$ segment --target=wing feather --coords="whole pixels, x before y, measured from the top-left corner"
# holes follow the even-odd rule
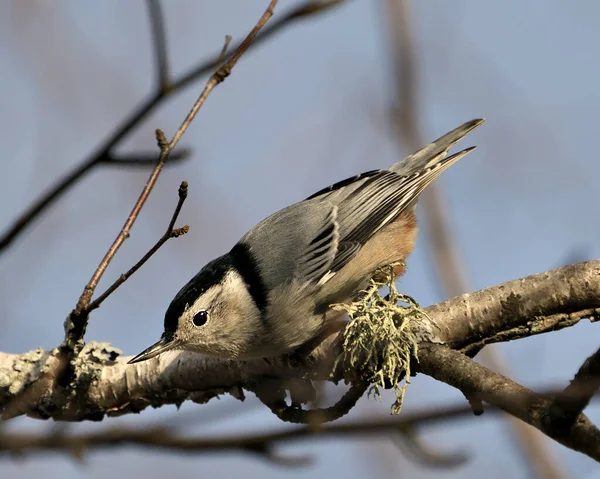
[[[373,170],[345,179],[315,193],[305,200],[277,212],[254,227],[240,241],[252,263],[256,273],[268,291],[293,278],[301,279],[300,284],[323,284],[350,261],[367,241],[404,211],[414,207],[418,194],[444,170],[474,149],[466,149],[454,155],[444,158],[445,154],[454,143],[480,124],[484,120],[473,120],[457,128],[416,153],[391,166],[389,170]]]

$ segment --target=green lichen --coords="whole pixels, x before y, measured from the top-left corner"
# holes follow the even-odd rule
[[[84,345],[80,352],[73,361],[75,369],[75,374],[69,389],[72,395],[76,394],[78,390],[84,390],[99,379],[105,367],[114,364],[114,361],[122,354],[121,350],[113,346],[108,342],[99,342],[93,341]]]
[[[349,304],[341,304],[331,305],[334,309],[347,311],[350,319],[343,334],[343,351],[337,359],[336,368],[341,365],[344,369],[345,377],[350,378],[358,372],[362,379],[372,383],[367,396],[381,399],[380,389],[393,388],[396,398],[391,410],[392,414],[399,414],[411,375],[411,358],[417,359],[418,345],[415,326],[426,314],[412,298],[397,291],[394,280],[395,276],[393,270],[400,263],[394,263],[377,271],[366,290],[360,291],[355,301]],[[386,297],[382,296],[380,290],[386,286],[390,293]],[[404,385],[399,385],[404,378]]]
[[[45,353],[41,348],[39,348],[23,354],[18,357],[12,366],[13,373],[9,374],[6,372],[0,380],[0,388],[4,389],[6,387],[10,395],[16,395],[22,392],[27,385],[38,379],[41,371],[40,365]]]

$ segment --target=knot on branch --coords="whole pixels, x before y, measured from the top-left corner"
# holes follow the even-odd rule
[[[426,314],[414,300],[408,296],[397,292],[394,281],[395,277],[394,268],[401,263],[395,263],[378,270],[366,290],[361,291],[355,301],[349,304],[341,304],[331,305],[334,309],[348,311],[350,320],[343,333],[342,352],[336,361],[336,367],[341,366],[344,371],[344,377],[350,378],[359,374],[361,380],[370,383],[369,396],[381,398],[380,388],[393,389],[396,395],[396,400],[392,406],[392,414],[399,414],[411,373],[411,362],[413,358],[417,359],[418,331],[417,324]],[[388,297],[381,296],[380,291],[383,286],[389,289]],[[404,385],[400,386],[401,379],[405,379]],[[407,304],[402,307],[399,302]]]
[[[174,229],[170,232],[170,238],[176,238],[188,233],[188,232],[190,228],[188,224],[180,228]]]
[[[231,68],[232,67],[227,64],[226,64],[221,67],[214,72],[213,77],[217,83],[217,84],[222,82],[230,75],[232,70]]]
[[[161,152],[161,153],[167,150],[169,146],[169,143],[164,133],[161,129],[156,129],[155,131],[155,135],[157,142],[157,144]]]
[[[179,198],[183,200],[186,199],[188,192],[188,182],[184,180],[184,181],[181,182],[178,192]]]

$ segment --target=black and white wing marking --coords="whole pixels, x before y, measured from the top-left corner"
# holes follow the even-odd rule
[[[310,200],[322,195],[341,189],[341,188],[357,182],[361,180],[369,177],[374,176],[382,172],[382,170],[372,170],[365,172],[335,183],[329,186],[318,191],[312,195],[305,199]]]
[[[413,206],[418,196],[429,183],[448,167],[473,149],[469,148],[447,158],[405,177],[388,170],[374,170],[337,183],[321,191],[319,195],[315,194],[312,198],[321,195],[338,205],[339,241],[338,253],[331,264],[330,272],[336,272],[347,264],[367,241],[404,211]],[[343,187],[348,187],[348,194],[344,194]]]
[[[333,205],[320,228],[303,253],[298,259],[295,274],[299,277],[306,283],[318,282],[330,269],[332,264],[338,253],[339,233],[339,225],[337,221],[337,206]]]
[[[314,194],[306,200],[279,211],[262,221],[246,234],[230,252],[235,264],[248,284],[256,286],[250,289],[257,304],[266,307],[268,292],[296,277],[306,284],[323,284],[351,260],[366,242],[405,210],[413,206],[418,196],[427,185],[449,166],[473,149],[469,148],[425,167],[409,175],[403,176],[389,170],[373,170],[336,183]]]
[[[255,301],[259,307],[267,307],[268,294],[279,286],[295,279],[307,284],[317,283],[330,269],[332,263],[338,252],[339,239],[338,206],[326,200],[315,202],[300,202],[278,211],[259,223],[242,238],[230,252],[236,267],[246,282]]]

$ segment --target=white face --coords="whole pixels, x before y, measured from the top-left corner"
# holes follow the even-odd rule
[[[180,349],[192,351],[230,359],[245,355],[246,351],[252,348],[252,338],[261,327],[260,313],[253,301],[242,278],[237,272],[230,270],[225,275],[221,282],[211,287],[195,300],[193,304],[187,306],[179,318],[175,335]]]

